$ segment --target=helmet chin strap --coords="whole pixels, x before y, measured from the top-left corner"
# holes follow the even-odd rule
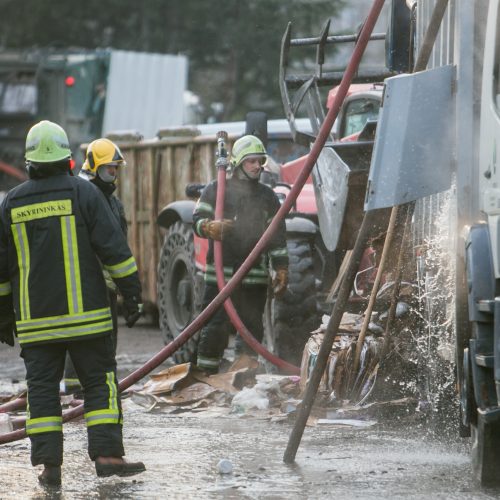
[[[256,177],[252,177],[248,175],[246,171],[243,168],[242,164],[239,164],[236,170],[237,177],[242,180],[248,180],[254,182],[260,181],[259,180],[263,169],[261,166],[259,173]]]

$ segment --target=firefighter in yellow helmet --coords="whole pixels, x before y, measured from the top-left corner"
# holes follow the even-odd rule
[[[124,158],[118,146],[110,140],[106,138],[100,138],[92,142],[88,145],[84,163],[79,173],[79,176],[97,186],[104,194],[116,219],[120,226],[125,236],[127,236],[128,228],[123,205],[119,199],[114,194],[116,187],[116,183],[120,169],[126,166]],[[109,277],[109,273],[104,273],[107,279],[107,283],[110,290],[116,292],[117,288]],[[116,304],[116,293],[114,300]]]
[[[239,268],[269,225],[280,206],[279,200],[271,188],[258,182],[267,156],[264,145],[256,136],[246,135],[236,141],[232,148],[231,155],[232,177],[228,179],[225,192],[224,217],[222,221],[214,220],[217,186],[217,181],[210,182],[204,190],[196,206],[193,217],[194,229],[199,236],[210,240],[205,277],[204,307],[208,305],[218,293],[214,264],[213,240],[223,240],[224,275],[228,281],[235,271]],[[276,297],[282,296],[287,289],[288,267],[288,256],[286,240],[286,228],[283,220],[264,253],[255,263],[232,296],[235,307],[242,320],[258,341],[263,341],[263,314],[266,300],[269,275],[268,271],[269,265],[275,272],[273,290]],[[197,355],[197,366],[207,372],[217,372],[228,341],[228,335],[232,327],[222,306],[202,329]],[[237,336],[235,354],[256,354]]]
[[[123,204],[114,194],[120,169],[126,165],[124,158],[118,146],[108,138],[100,138],[90,143],[87,148],[84,163],[79,173],[79,177],[89,181],[100,189],[104,195],[116,220],[119,224],[126,238],[127,235],[127,224]],[[116,353],[118,327],[117,322],[117,287],[109,273],[104,269],[104,275],[108,289],[108,294],[113,322],[112,337]],[[66,363],[64,382],[64,389],[66,393],[80,393],[81,387],[72,363],[68,356]]]
[[[10,191],[0,205],[0,341],[12,344],[14,329],[21,347],[26,370],[28,408],[25,428],[31,442],[31,461],[33,465],[44,464],[44,469],[38,480],[44,485],[61,485],[61,467],[63,459],[63,431],[59,386],[63,373],[65,355],[69,352],[83,386],[89,457],[95,462],[97,476],[130,475],[145,471],[144,464],[125,462],[122,434],[122,413],[116,375],[116,363],[111,336],[112,321],[105,284],[100,263],[108,270],[126,300],[129,325],[136,319],[141,292],[136,263],[125,238],[104,197],[89,183],[69,174],[71,154],[66,133],[58,124],[43,120],[29,130],[26,140],[26,160],[30,179]]]

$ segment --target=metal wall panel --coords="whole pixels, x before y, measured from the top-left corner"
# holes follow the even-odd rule
[[[184,116],[184,93],[187,83],[188,62],[186,57],[180,56],[122,51],[112,51],[108,78],[106,106],[104,114],[103,134],[118,130],[137,130],[146,138],[154,137],[159,129],[164,127],[183,124]]]
[[[454,148],[454,102],[452,90],[455,71],[453,66],[449,65],[414,74],[397,76],[386,80],[384,99],[377,129],[377,138],[370,168],[369,183],[365,208],[368,210],[389,207],[405,203],[449,189],[451,182],[451,171]]]
[[[417,200],[413,222],[414,248],[421,247],[434,238],[437,230],[436,218],[441,215],[443,205],[450,197],[446,194],[441,193]],[[456,63],[455,44],[455,22],[456,0],[450,0],[427,67],[429,69]],[[430,21],[437,0],[419,0],[417,6],[417,50],[421,45]],[[454,217],[454,214],[450,214],[450,219]]]

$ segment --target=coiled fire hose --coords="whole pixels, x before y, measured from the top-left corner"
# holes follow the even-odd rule
[[[241,266],[209,305],[179,335],[142,366],[123,379],[119,384],[119,390],[123,391],[142,379],[174,353],[202,327],[231,294],[249,271],[254,263],[267,246],[272,236],[295,202],[314,166],[329,136],[332,127],[347,93],[373,29],[374,23],[385,0],[375,0],[372,10],[364,24],[352,55],[332,104],[327,114],[303,167],[289,193],[275,216],[261,238]],[[27,437],[24,428],[0,436],[0,444],[11,442]],[[83,415],[84,411],[83,404],[63,412],[63,423]]]
[[[231,322],[240,334],[244,341],[256,352],[273,364],[285,372],[290,374],[297,375],[301,373],[299,368],[276,356],[270,352],[260,343],[255,338],[245,325],[239,316],[230,297],[224,301],[224,308]],[[222,220],[224,213],[224,202],[226,178],[227,160],[227,151],[225,145],[225,141],[227,138],[227,132],[217,132],[217,147],[218,157],[216,165],[217,167],[217,191],[215,213],[215,220]],[[222,241],[214,240],[214,258],[218,289],[221,290],[225,287],[225,280],[223,270]]]

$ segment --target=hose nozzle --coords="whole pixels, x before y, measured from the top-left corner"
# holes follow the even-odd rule
[[[220,131],[216,133],[217,141],[217,157],[216,168],[222,168],[226,169],[228,165],[227,156],[226,142],[228,138],[228,133],[225,131]]]

